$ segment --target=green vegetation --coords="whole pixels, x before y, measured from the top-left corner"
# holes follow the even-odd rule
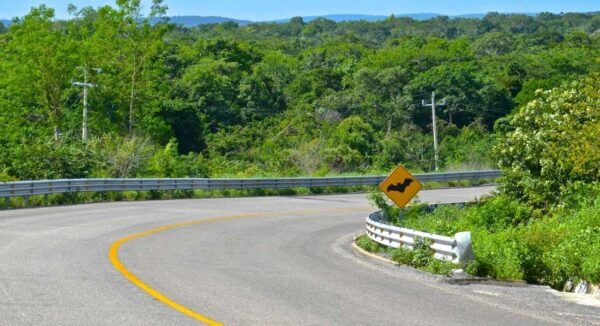
[[[598,70],[600,14],[541,14],[535,17],[490,13],[483,20],[439,17],[424,21],[392,17],[382,22],[335,22],[322,18],[307,23],[296,17],[286,24],[264,23],[243,26],[227,23],[186,28],[141,19],[140,0],[117,0],[115,6],[69,8],[73,19],[58,22],[52,9],[41,5],[6,28],[0,28],[0,152],[0,180],[17,180],[92,177],[194,177],[315,176],[343,174],[386,173],[400,162],[415,172],[433,170],[430,111],[421,106],[421,99],[429,99],[432,91],[449,104],[438,111],[441,167],[447,170],[490,168],[497,164],[490,150],[509,128],[506,116],[535,98],[537,89],[547,90]],[[88,69],[90,82],[98,85],[88,91],[90,141],[81,144],[82,89],[71,82],[84,80],[80,67]],[[535,189],[546,187],[551,192],[557,187],[544,182],[513,185],[525,197],[532,197]],[[593,163],[574,160],[572,172],[587,180]],[[153,0],[150,19],[158,22],[167,10],[162,0]],[[591,140],[598,136],[591,125],[580,133]],[[590,151],[569,139],[578,154]],[[539,100],[530,110],[544,110],[544,100]],[[522,158],[515,157],[501,163],[510,166]],[[543,164],[538,173],[555,173]],[[514,139],[510,148],[525,146]],[[547,200],[548,192],[540,195],[539,201]]]
[[[499,279],[518,280],[523,279],[533,283],[548,284],[558,289],[562,289],[568,280],[574,281],[585,280],[595,283],[599,283],[600,239],[600,201],[597,200],[600,189],[597,185],[589,190],[595,191],[595,202],[576,209],[557,209],[543,216],[537,216],[531,206],[513,200],[501,194],[485,199],[478,203],[466,208],[451,207],[441,207],[430,213],[423,213],[420,217],[402,220],[402,226],[439,234],[452,235],[459,231],[470,230],[472,233],[473,247],[476,259],[466,267],[466,271],[474,275],[495,277]]]
[[[385,251],[386,247],[383,246],[372,240],[365,234],[364,234],[357,238],[355,242],[357,246],[368,252],[376,253]]]
[[[497,145],[494,151],[498,156],[504,175],[500,182],[500,192],[465,208],[453,206],[442,206],[429,213],[420,205],[401,211],[389,207],[380,194],[372,193],[373,200],[386,211],[392,223],[437,234],[452,235],[460,231],[471,231],[476,259],[465,268],[468,273],[502,279],[523,279],[529,282],[546,284],[561,290],[568,281],[576,282],[583,280],[594,283],[600,282],[600,155],[600,110],[600,74],[593,74],[577,81],[565,83],[562,87],[538,93],[535,99],[524,106],[503,126],[502,143]]]
[[[440,275],[450,275],[453,270],[458,268],[460,266],[449,261],[444,261],[432,258],[434,253],[427,241],[422,239],[417,239],[414,249],[400,248],[391,248],[383,246],[372,240],[365,234],[357,238],[355,242],[360,248],[368,252],[375,253],[385,253],[393,261],[399,264],[404,265],[411,266],[421,270]]]

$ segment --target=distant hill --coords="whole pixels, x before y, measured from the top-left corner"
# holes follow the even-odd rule
[[[380,15],[371,15],[349,14],[337,14],[333,15],[313,16],[308,16],[302,17],[306,23],[320,17],[332,20],[337,22],[365,20],[366,21],[378,21],[387,19],[390,16]],[[418,20],[425,20],[440,16],[447,16],[442,14],[434,13],[412,13],[408,14],[394,14],[395,17],[406,17]],[[474,19],[481,19],[487,15],[484,13],[476,13],[472,14],[451,15],[447,17],[451,19],[465,18]],[[538,13],[510,13],[513,14],[522,14],[530,16],[536,16]],[[288,22],[291,18],[276,20],[276,22]]]
[[[452,18],[463,18],[478,19],[482,19],[487,14],[461,14],[463,15],[449,16]],[[533,16],[538,15],[536,14],[532,14]],[[527,12],[526,15],[529,15]]]
[[[175,16],[169,18],[172,23],[183,25],[187,27],[191,27],[204,24],[212,24],[230,21],[236,22],[240,25],[245,25],[253,23],[265,22],[263,21],[254,21],[234,19],[234,18],[210,16]],[[336,22],[353,21],[358,21],[362,20],[367,21],[379,21],[387,19],[390,16],[382,15],[345,14],[330,14],[332,15],[312,16],[304,16],[302,17],[305,22],[309,22],[319,18],[325,18]],[[413,13],[409,14],[395,14],[394,17],[408,17],[417,20],[425,20],[444,15],[436,13]],[[475,14],[469,14],[449,16],[450,19],[461,18],[482,19],[486,14],[482,13],[477,13]],[[292,17],[288,18],[273,20],[267,22],[285,23],[290,21]],[[527,15],[535,16],[535,13],[524,13]]]
[[[306,16],[302,17],[305,22],[309,22],[318,18],[325,18],[336,22],[353,21],[357,21],[361,20],[368,21],[379,21],[387,19],[390,16],[380,15],[373,15],[351,14],[331,14],[333,15],[311,16]],[[442,14],[428,13],[417,13],[413,14],[399,14],[394,17],[409,17],[418,20],[424,20],[429,19],[433,17],[439,16]],[[289,22],[291,18],[281,19],[273,21],[282,23]]]
[[[389,16],[377,15],[373,15],[351,14],[331,14],[333,15],[313,16],[304,16],[302,17],[305,22],[309,22],[314,20],[318,18],[324,18],[338,22],[347,21],[356,21],[360,20],[371,21],[377,21],[386,19]],[[283,19],[279,19],[271,22],[277,22],[284,23],[289,22],[292,18],[287,18]]]
[[[241,25],[246,25],[253,22],[248,20],[243,20],[225,17],[215,16],[174,16],[169,18],[169,22],[187,27],[194,27],[198,25],[211,24],[216,24],[226,22],[235,22]],[[161,20],[160,18],[153,18],[151,22],[155,23]]]
[[[235,22],[242,26],[253,23],[258,23],[263,21],[253,21],[236,19],[227,17],[213,16],[174,16],[169,18],[170,22],[187,27],[192,27],[205,24],[214,24],[226,22]],[[306,16],[302,17],[305,22],[309,22],[319,18],[324,18],[338,22],[349,21],[357,21],[361,20],[368,21],[379,21],[387,19],[390,16],[380,15],[346,14],[331,14],[333,15],[311,16]],[[433,13],[415,13],[413,14],[399,14],[394,16],[399,17],[409,17],[418,20],[424,20],[443,15],[439,14]],[[485,16],[485,14],[467,14],[469,15],[451,16],[451,18],[481,18]],[[286,23],[290,21],[291,17],[289,18],[280,19],[269,21],[270,22]],[[161,20],[157,18],[151,20],[155,23]]]
[[[170,22],[178,25],[182,25],[186,27],[194,27],[198,25],[210,24],[214,24],[226,22],[230,21],[238,23],[240,25],[247,25],[253,21],[236,19],[226,17],[212,16],[174,16],[172,17],[168,17]],[[12,21],[5,19],[0,19],[4,26],[9,26]],[[156,23],[162,20],[161,18],[151,18],[151,23]]]
[[[216,24],[226,22],[235,22],[242,26],[253,23],[257,23],[260,21],[253,21],[217,16],[174,16],[169,18],[169,22],[187,27],[193,27],[206,24]],[[326,18],[337,22],[366,20],[367,21],[379,21],[387,19],[390,16],[380,15],[346,14],[330,14],[332,15],[312,16],[304,16],[303,19],[306,23],[319,18]],[[412,13],[410,14],[395,14],[394,17],[408,17],[417,20],[425,20],[444,15],[433,13]],[[449,16],[451,18],[465,18],[480,19],[487,14],[479,13],[469,14]],[[292,18],[285,18],[276,20],[268,21],[282,23],[289,22]],[[0,20],[5,26],[11,25],[11,20],[1,19]],[[156,23],[162,20],[159,18],[151,18],[152,23]],[[534,17],[537,13],[523,13]]]
[[[443,16],[442,14],[432,13],[413,13],[411,14],[396,14],[393,16],[398,17],[406,17],[411,18],[417,20],[425,20],[433,18],[439,16]]]

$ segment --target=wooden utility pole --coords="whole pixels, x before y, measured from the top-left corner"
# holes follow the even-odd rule
[[[77,67],[77,69],[81,69],[84,73],[84,82],[72,82],[73,85],[83,87],[83,105],[82,140],[85,144],[88,139],[88,108],[87,106],[88,88],[93,87],[98,86],[92,83],[88,83],[88,69],[84,67]],[[99,74],[102,70],[98,68],[91,68]]]
[[[436,104],[435,97],[435,92],[436,91],[432,92],[431,103],[426,103],[426,101],[422,99],[422,105],[425,107],[431,107],[432,111],[432,127],[433,131],[434,151],[434,161],[435,171],[439,171],[438,159],[439,161],[438,152],[437,130],[436,117],[436,106],[445,106],[446,104],[445,98],[441,102]]]

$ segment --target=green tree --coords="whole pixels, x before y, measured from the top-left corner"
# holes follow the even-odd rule
[[[584,79],[539,94],[537,99],[530,102],[513,117],[511,124],[514,130],[507,135],[507,139],[496,149],[501,158],[500,164],[505,176],[500,188],[507,194],[540,207],[545,207],[560,204],[563,195],[569,186],[577,182],[592,183],[600,180],[600,101],[598,90],[600,86],[600,76],[596,73]]]
[[[340,123],[336,128],[330,139],[330,143],[329,147],[326,151],[326,157],[334,169],[341,172],[347,172],[366,165],[370,162],[371,156],[374,151],[373,145],[374,143],[374,133],[371,126],[365,122],[358,116],[351,116]]]
[[[127,121],[126,125],[130,137],[134,132],[134,128],[138,123],[142,129],[156,121],[154,118],[159,110],[156,106],[154,99],[159,92],[158,83],[162,65],[159,55],[164,49],[163,36],[169,29],[168,25],[163,24],[151,25],[149,19],[142,18],[142,8],[140,0],[117,0],[118,9],[102,6],[97,13],[97,18],[94,23],[94,33],[90,40],[93,47],[93,55],[97,58],[102,58],[96,61],[105,68],[106,75],[111,77],[111,83],[104,84],[110,86],[120,111],[119,114]],[[158,17],[165,14],[167,8],[162,4],[163,0],[152,0],[149,17]]]
[[[421,129],[416,125],[404,124],[387,133],[379,143],[378,149],[374,156],[374,165],[378,170],[385,171],[389,171],[400,163],[411,169],[423,171],[431,171],[433,168],[433,147],[431,135],[423,133]]]
[[[492,168],[496,168],[495,163],[491,154],[495,139],[481,120],[477,120],[470,124],[460,129],[457,135],[443,137],[440,146],[440,156],[444,162],[444,165],[452,169],[463,170],[480,170]]]
[[[502,55],[510,52],[514,43],[513,39],[510,34],[499,32],[492,32],[484,35],[476,40],[473,44],[473,51],[481,56],[498,55]]]
[[[0,104],[5,106],[2,111],[14,112],[13,118],[17,118],[12,123],[21,124],[34,123],[37,128],[44,129],[45,125],[52,126],[54,137],[58,138],[63,123],[64,107],[63,96],[66,89],[70,88],[69,77],[76,66],[73,55],[77,45],[67,38],[64,27],[53,21],[55,11],[42,5],[31,9],[33,10],[21,20],[17,20],[11,28],[10,38],[5,40],[9,41],[3,45],[1,70],[3,75],[0,81],[3,90],[1,95],[4,100]]]
[[[470,124],[476,119],[482,119],[489,127],[498,118],[510,112],[512,108],[510,94],[490,78],[478,72],[477,67],[471,64],[455,63],[449,63],[438,66],[414,78],[403,90],[410,95],[405,98],[405,106],[413,112],[414,121],[423,126],[430,122],[431,113],[423,109],[419,99],[428,98],[432,92],[436,91],[437,98],[446,98],[446,111],[439,116],[460,127]]]

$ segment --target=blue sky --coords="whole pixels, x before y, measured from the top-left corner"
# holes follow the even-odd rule
[[[267,20],[297,16],[333,14],[378,14],[382,15],[410,13],[439,13],[449,15],[476,13],[483,13],[491,11],[506,12],[538,12],[542,11],[557,12],[579,12],[600,11],[600,1],[596,0],[512,0],[492,1],[470,0],[321,0],[193,0],[165,0],[169,8],[168,16],[182,15],[223,16],[234,18],[254,20]],[[0,0],[0,17],[5,19],[25,15],[32,6],[43,4],[55,9],[58,18],[68,18],[66,9],[68,3],[72,3],[79,7],[87,6],[114,5],[115,0]],[[143,0],[144,4],[149,5],[150,0]]]

